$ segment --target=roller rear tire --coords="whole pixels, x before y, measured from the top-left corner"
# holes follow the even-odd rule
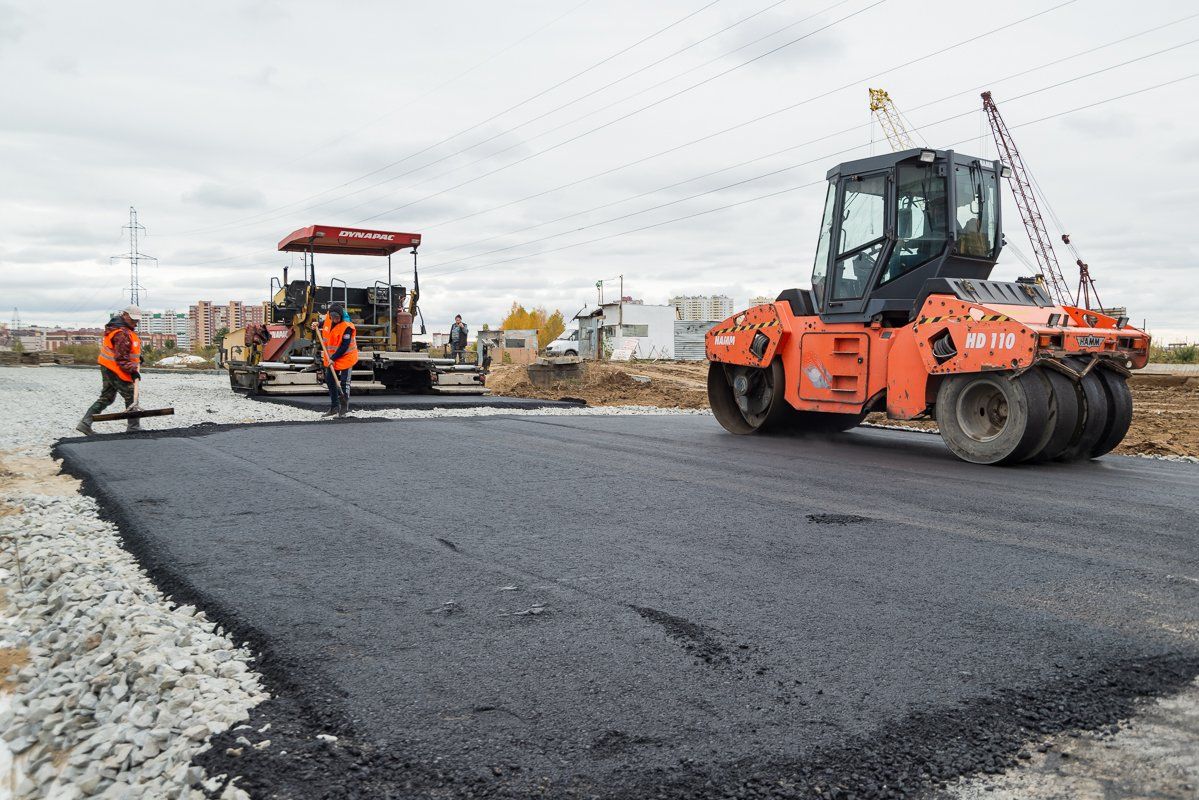
[[[1082,403],[1074,381],[1062,373],[1051,368],[1043,369],[1038,368],[1031,371],[1040,374],[1046,380],[1049,390],[1051,430],[1045,445],[1029,461],[1043,462],[1056,459],[1069,448],[1076,435],[1083,417]]]
[[[1094,450],[1098,447],[1107,427],[1109,405],[1106,391],[1098,375],[1091,370],[1081,380],[1073,383],[1079,403],[1080,415],[1075,432],[1066,449],[1056,456],[1056,460],[1064,462],[1091,458]],[[1068,364],[1080,370],[1086,367],[1086,362],[1078,359],[1070,359]]]
[[[1050,389],[1046,379],[1033,370],[1013,378],[1011,373],[1001,372],[976,373],[948,376],[939,389],[936,402],[936,415],[942,438],[956,456],[970,463],[993,465],[1017,463],[1034,455],[1044,448],[1053,432],[1050,417]]]
[[[1097,458],[1109,452],[1119,445],[1127,433],[1131,423],[1133,406],[1131,393],[1124,376],[1108,369],[1097,368],[1094,372],[1103,388],[1108,407],[1102,432],[1096,443],[1090,450],[1089,457]]]

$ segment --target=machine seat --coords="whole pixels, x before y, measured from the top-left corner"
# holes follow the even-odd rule
[[[776,302],[787,302],[790,306],[792,314],[796,316],[812,316],[816,314],[814,299],[811,290],[792,289],[783,290],[776,298]]]

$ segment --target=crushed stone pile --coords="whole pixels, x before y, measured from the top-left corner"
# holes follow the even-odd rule
[[[1,577],[9,589],[4,617],[0,617],[0,640],[10,656],[8,682],[14,693],[7,709],[0,713],[0,728],[12,756],[17,798],[207,796],[198,789],[181,794],[182,788],[207,782],[209,790],[217,788],[223,779],[206,777],[190,760],[206,748],[206,739],[246,720],[250,708],[268,697],[252,668],[252,655],[229,640],[201,611],[167,602],[120,545],[115,527],[99,518],[98,509],[90,497],[7,494],[8,512],[0,520],[5,553]]]

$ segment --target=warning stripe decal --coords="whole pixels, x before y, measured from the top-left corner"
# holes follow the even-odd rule
[[[777,318],[768,322],[752,324],[747,324],[732,326],[720,329],[716,329],[709,332],[711,334],[716,335],[741,332],[755,330],[777,326],[779,324]]]
[[[951,315],[945,316],[921,317],[917,319],[917,324],[921,325],[946,321],[962,321],[966,318]],[[982,322],[1003,322],[1010,321],[1010,317],[1002,314],[996,314],[992,315],[983,315],[978,319]]]

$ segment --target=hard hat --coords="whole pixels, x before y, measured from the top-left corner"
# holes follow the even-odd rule
[[[140,320],[142,317],[142,310],[136,305],[130,305],[123,309],[122,313],[126,314],[135,320]]]

